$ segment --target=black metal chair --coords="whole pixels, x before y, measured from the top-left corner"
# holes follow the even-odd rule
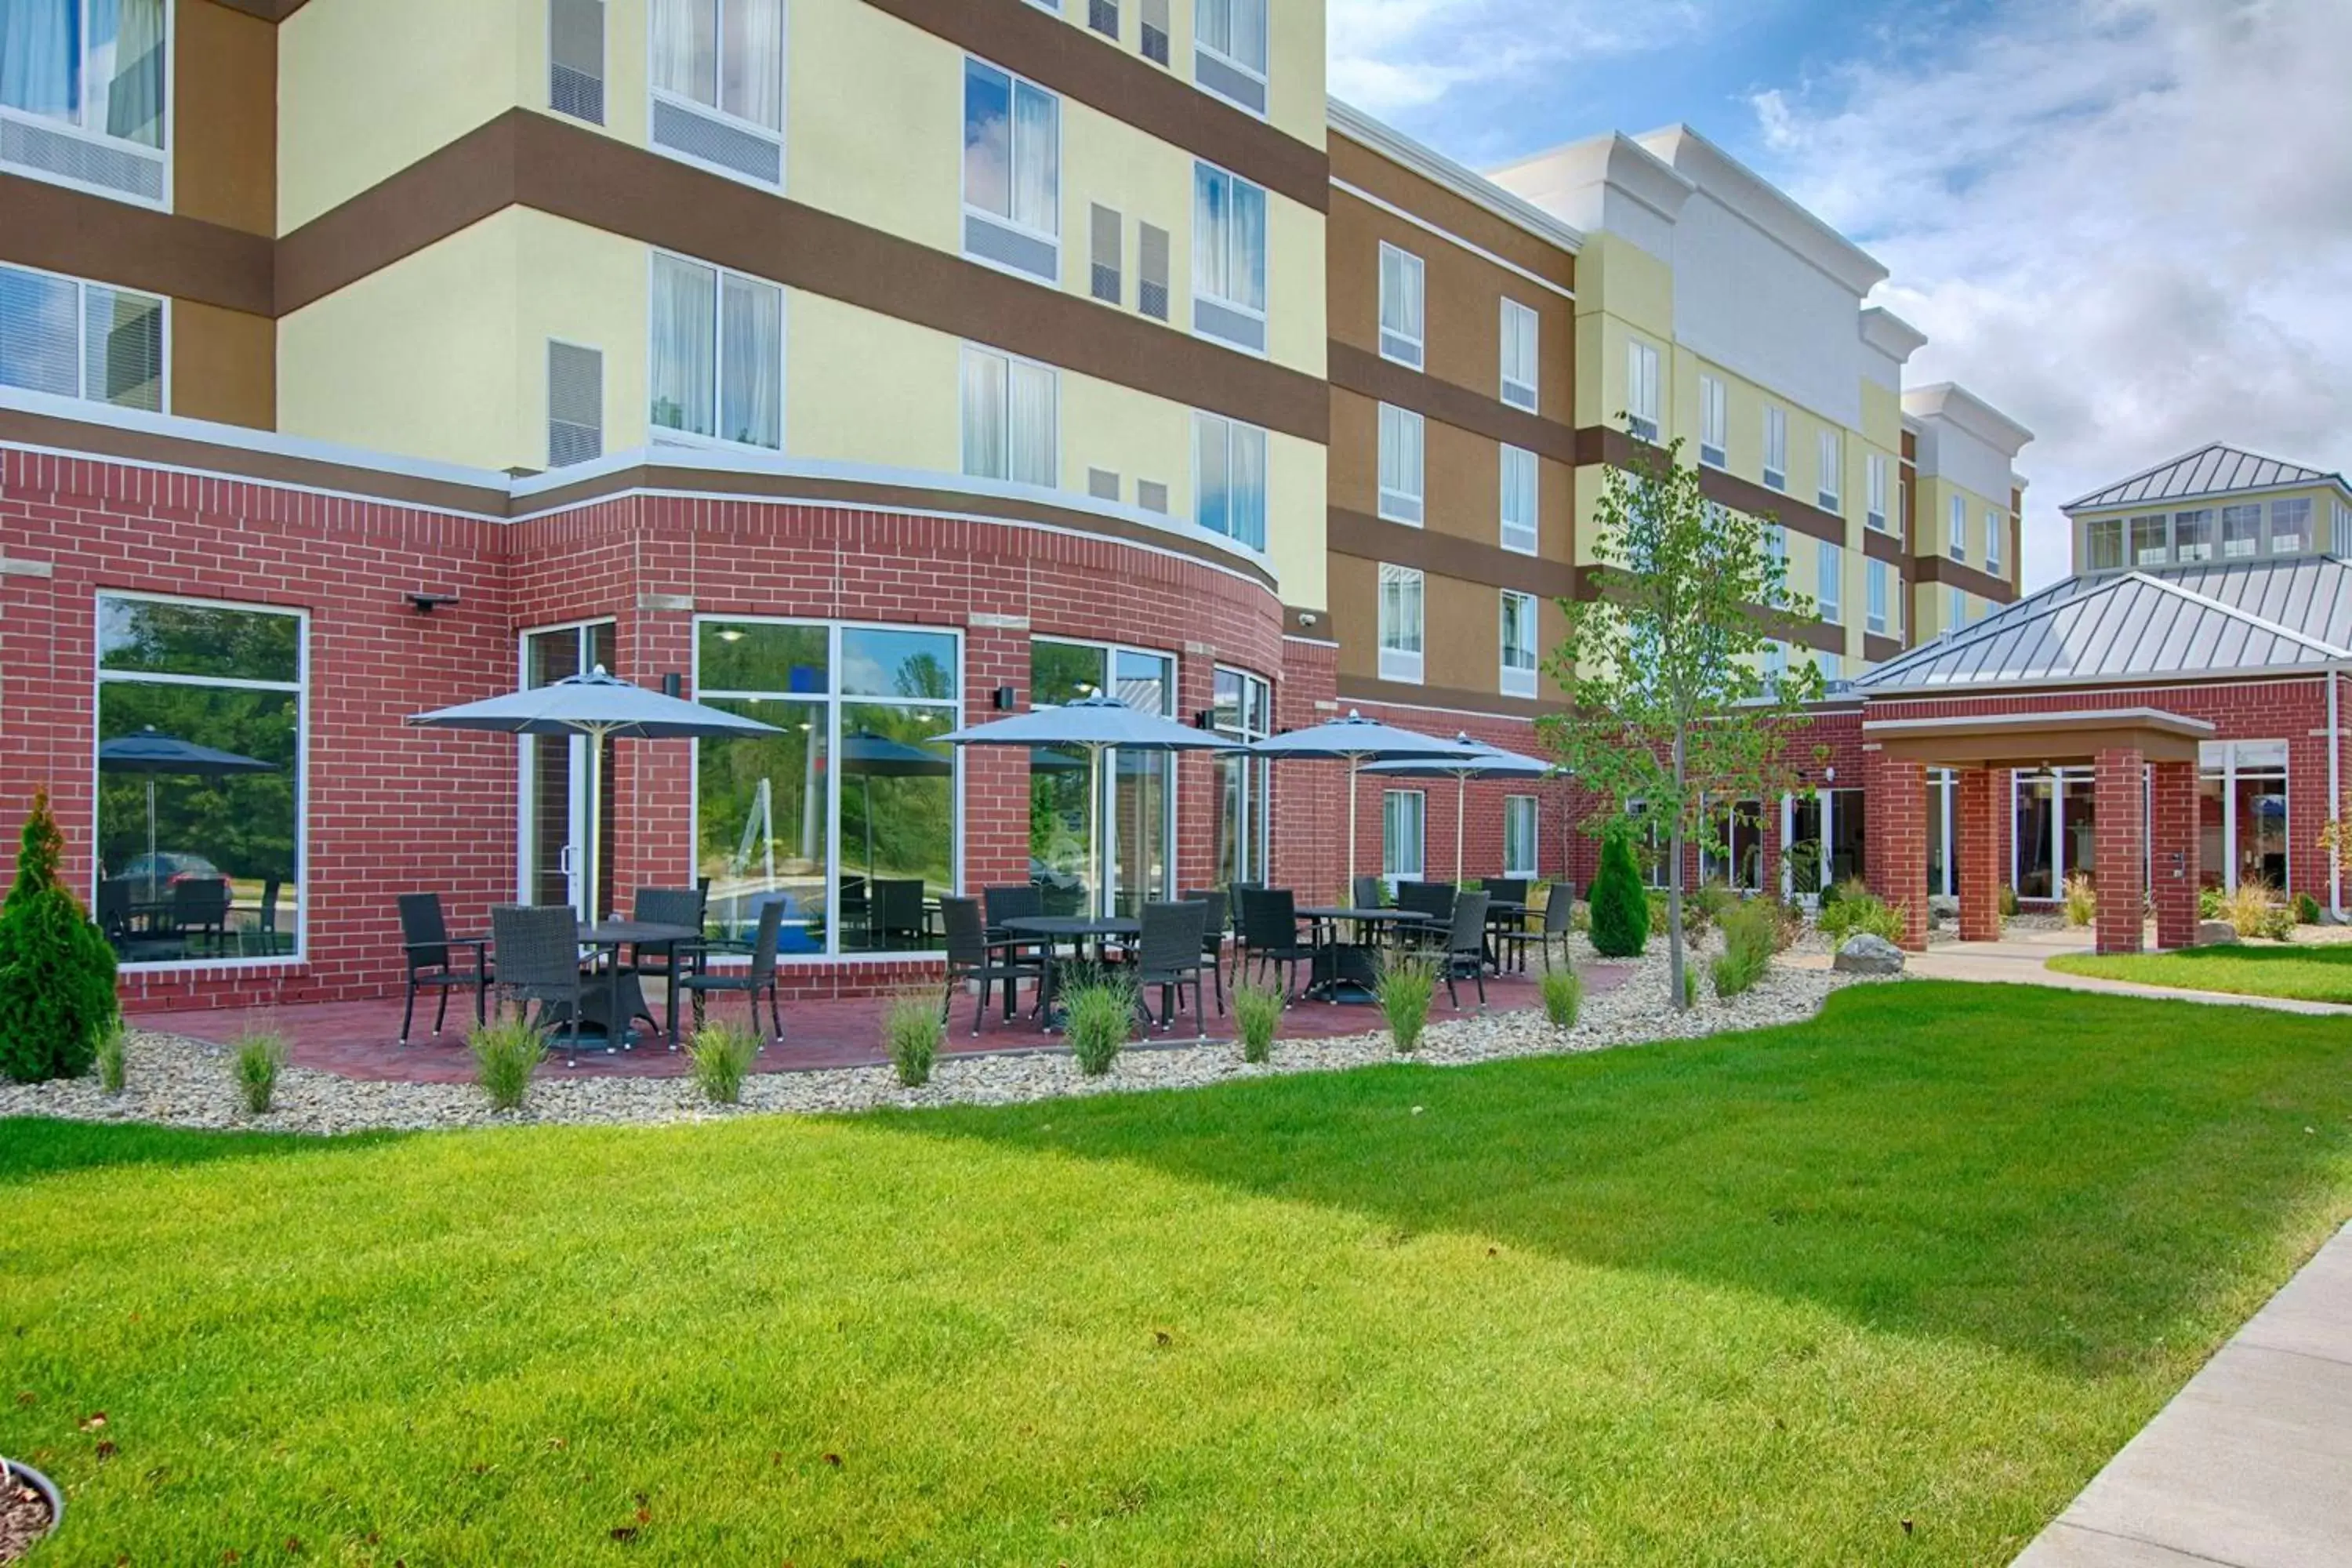
[[[1040,918],[1046,914],[1045,890],[1035,884],[994,886],[983,889],[986,934],[992,942],[1011,937],[1005,923],[1011,920]],[[1021,939],[1014,951],[1033,951],[1041,960],[1049,954],[1049,944],[1036,938]]]
[[[1482,879],[1482,887],[1495,901],[1525,905],[1528,900],[1533,885],[1529,879],[1486,878]]]
[[[226,945],[231,890],[226,880],[212,878],[192,878],[171,884],[170,914],[173,926],[185,943],[191,932],[207,937],[216,956]]]
[[[501,905],[492,909],[491,962],[497,968],[497,985],[527,1012],[531,1003],[539,1004],[539,1026],[544,1034],[553,1023],[563,1026],[567,1065],[575,1064],[587,987],[581,969],[578,919],[571,907]]]
[[[636,922],[683,927],[700,932],[705,929],[706,896],[699,889],[638,889],[633,896],[633,918]],[[630,967],[641,976],[675,979],[676,973],[700,966],[698,950],[702,944],[699,939],[693,946],[656,944],[631,950]]]
[[[1400,910],[1425,915],[1427,920],[1415,925],[1401,925],[1398,929],[1398,946],[1428,949],[1440,945],[1451,923],[1456,901],[1456,889],[1452,883],[1415,880],[1398,883],[1394,903]]]
[[[283,879],[273,877],[265,879],[262,896],[255,910],[252,926],[240,939],[241,950],[247,941],[257,943],[262,955],[274,957],[278,952],[278,910],[283,889]]]
[[[870,884],[872,898],[869,918],[870,942],[876,949],[921,948],[928,940],[924,914],[924,883],[915,879],[877,879]]]
[[[437,1037],[444,1026],[448,992],[468,986],[476,992],[477,1023],[487,1021],[487,998],[494,975],[488,951],[490,938],[451,938],[438,893],[426,892],[400,895],[397,900],[407,973],[404,1008],[399,1044],[404,1047],[410,1040],[415,1001],[420,989],[431,989],[439,993],[433,1029]],[[469,952],[472,962],[462,968],[453,961],[457,951]]]
[[[1015,1013],[1019,981],[1030,980],[1042,989],[1045,982],[1047,959],[1033,939],[993,936],[983,922],[980,902],[968,897],[950,897],[940,900],[947,951],[946,989],[942,1010],[943,1023],[951,1010],[958,984],[977,981],[979,989],[971,1032],[977,1037],[992,989],[1000,982],[1003,984],[1004,1016],[1009,1021]]]
[[[1206,1036],[1202,975],[1206,966],[1204,950],[1208,906],[1196,900],[1170,903],[1147,903],[1142,907],[1133,974],[1139,1000],[1149,987],[1159,986],[1161,996],[1160,1028],[1171,1028],[1176,995],[1189,978],[1192,992],[1192,1006],[1200,1034]]]
[[[1379,875],[1358,875],[1352,880],[1352,900],[1354,908],[1370,909],[1384,907],[1385,880]]]
[[[1185,901],[1201,903],[1205,910],[1202,955],[1213,979],[1213,993],[1220,1016],[1225,1011],[1223,986],[1223,951],[1228,932],[1228,898],[1224,890],[1210,889],[1185,889],[1181,896]]]
[[[782,899],[772,896],[761,907],[759,925],[751,948],[750,962],[741,969],[715,970],[698,964],[679,974],[674,984],[692,995],[694,1016],[698,1021],[703,1015],[703,1001],[709,994],[738,993],[747,995],[753,1032],[760,1031],[759,999],[763,991],[768,998],[772,1039],[780,1046],[783,1038],[776,972],[777,952],[784,907]]]
[[[1563,965],[1569,963],[1567,938],[1570,931],[1574,900],[1568,883],[1553,884],[1544,908],[1540,928],[1531,931],[1523,926],[1504,933],[1504,940],[1512,949],[1517,968],[1525,971],[1524,955],[1528,943],[1538,944],[1546,973],[1551,971],[1551,948],[1556,942],[1560,945]]]
[[[1439,958],[1453,1005],[1457,1012],[1461,1010],[1456,983],[1459,978],[1475,978],[1482,1010],[1486,1001],[1483,980],[1486,965],[1486,918],[1490,898],[1485,891],[1463,892],[1453,901],[1452,921]]]
[[[1315,951],[1311,944],[1300,942],[1295,896],[1291,889],[1239,889],[1241,925],[1247,949],[1247,961],[1262,974],[1270,966],[1282,974],[1286,1001],[1295,994],[1297,964],[1307,963],[1311,977]]]

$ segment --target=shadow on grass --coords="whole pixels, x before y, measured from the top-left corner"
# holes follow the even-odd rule
[[[181,1166],[267,1155],[282,1157],[350,1153],[380,1148],[409,1135],[398,1133],[366,1133],[331,1138],[267,1132],[189,1131],[133,1124],[118,1125],[35,1118],[0,1118],[0,1189],[42,1177],[90,1169],[140,1165]]]
[[[1843,991],[1814,1023],[1719,1039],[1437,1071],[1412,1066],[1270,1079],[1201,1091],[887,1116],[908,1131],[1139,1164],[1256,1195],[1347,1209],[1392,1230],[1465,1233],[1590,1264],[1650,1270],[1815,1303],[1873,1327],[1967,1337],[2072,1370],[2096,1373],[2145,1354],[2170,1331],[2216,1332],[2250,1306],[2231,1291],[2352,1211],[2342,1172],[2352,1135],[2352,1033],[2336,1022],[2012,986],[1916,983]]]

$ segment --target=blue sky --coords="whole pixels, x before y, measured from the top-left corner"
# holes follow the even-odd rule
[[[2027,582],[2050,581],[2066,565],[2061,502],[2215,439],[2327,470],[2352,468],[2352,0],[1329,0],[1332,92],[1476,168],[1598,132],[1687,121],[1869,249],[1895,273],[1874,298],[1931,335],[1908,371],[1914,384],[1957,379],[2037,431],[2020,465],[2028,475]]]

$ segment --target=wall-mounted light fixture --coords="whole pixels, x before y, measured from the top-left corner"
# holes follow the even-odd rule
[[[1000,685],[994,689],[992,694],[992,709],[998,711],[1010,711],[1014,708],[1017,697],[1016,688],[1010,685]]]
[[[663,695],[672,698],[682,697],[683,677],[680,672],[667,672],[661,677],[660,689]]]
[[[444,594],[423,591],[410,592],[405,597],[418,615],[430,615],[441,607],[457,605],[459,596],[454,593]]]

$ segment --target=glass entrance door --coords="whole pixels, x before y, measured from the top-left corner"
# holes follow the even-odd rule
[[[612,909],[614,826],[612,745],[607,741],[601,773],[604,798],[599,815],[599,895],[592,910],[584,889],[588,761],[585,737],[521,736],[520,899],[530,904],[569,905],[587,919]],[[522,676],[525,688],[535,689],[614,661],[617,631],[612,622],[525,633],[522,639]]]

